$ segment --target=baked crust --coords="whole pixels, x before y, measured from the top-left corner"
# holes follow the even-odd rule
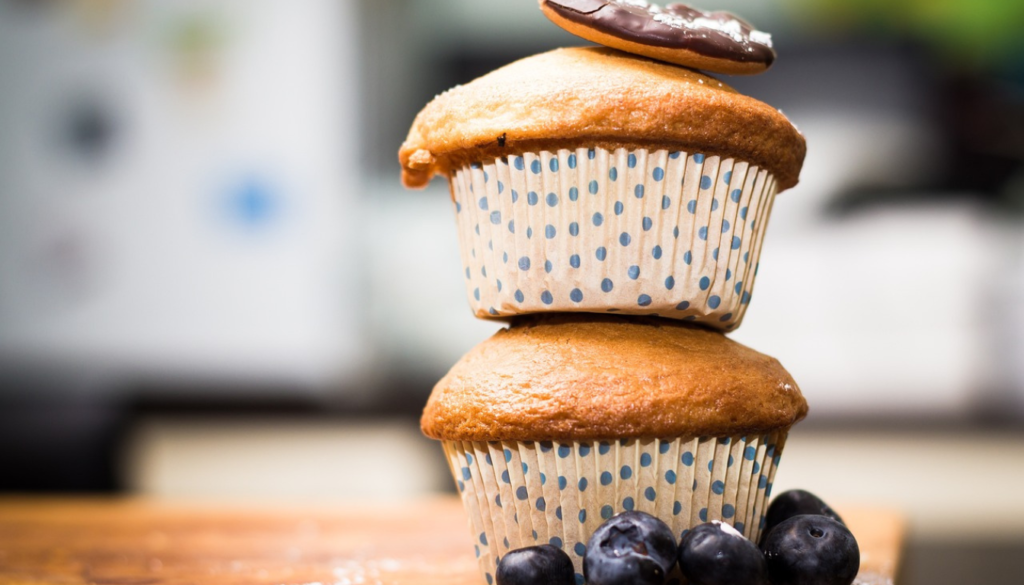
[[[665,319],[588,315],[549,314],[521,318],[466,354],[434,388],[421,419],[422,432],[435,439],[473,441],[500,440],[590,440],[612,438],[661,438],[685,436],[732,436],[787,428],[805,416],[808,408],[795,382],[778,361],[726,338],[721,334]]]
[[[772,171],[781,190],[796,185],[807,147],[803,136],[781,112],[757,100],[744,96],[717,80],[699,72],[602,47],[558,49],[523,59],[435,97],[417,116],[398,154],[406,187],[423,188],[435,174],[447,175],[452,168],[463,163],[532,151],[585,146],[664,148],[735,157]]]

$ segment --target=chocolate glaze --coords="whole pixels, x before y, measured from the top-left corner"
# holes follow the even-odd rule
[[[763,63],[769,67],[776,57],[770,36],[755,29],[748,23],[729,13],[723,11],[705,12],[680,4],[673,4],[663,7],[640,0],[544,0],[545,5],[567,20],[633,42],[661,47],[690,50],[703,56],[747,63]]]

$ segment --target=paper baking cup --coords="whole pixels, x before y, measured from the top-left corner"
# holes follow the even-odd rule
[[[443,442],[445,451],[469,518],[480,568],[486,582],[491,584],[500,558],[511,550],[549,543],[567,552],[575,565],[577,583],[583,583],[582,565],[589,536],[607,519],[628,509],[649,513],[669,524],[678,540],[687,529],[704,522],[722,519],[756,542],[763,526],[765,510],[786,435],[786,430],[766,435],[662,440],[617,440],[582,442]]]
[[[505,317],[517,314],[554,311],[613,312],[644,314],[701,322],[726,331],[738,327],[749,303],[765,228],[777,187],[770,172],[736,159],[666,150],[579,148],[498,158],[455,169],[450,176],[468,296],[472,308],[478,317]]]

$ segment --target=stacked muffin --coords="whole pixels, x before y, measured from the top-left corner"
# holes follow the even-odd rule
[[[509,319],[510,326],[467,353],[436,386],[422,418],[423,432],[442,442],[471,521],[482,572],[490,583],[500,556],[520,547],[551,543],[568,552],[580,574],[588,538],[603,521],[624,510],[646,511],[666,522],[677,535],[700,522],[721,519],[756,541],[787,430],[807,412],[796,384],[777,361],[727,339],[722,332],[737,328],[749,303],[767,220],[776,192],[795,185],[805,152],[804,138],[780,112],[694,70],[666,62],[701,55],[696,67],[720,60],[742,73],[765,68],[775,54],[747,50],[768,37],[728,15],[646,7],[647,21],[637,24],[641,2],[541,2],[546,14],[573,32],[641,55],[605,48],[562,49],[524,59],[436,97],[417,117],[399,154],[406,186],[422,187],[437,173],[450,179],[469,301],[477,317]],[[641,34],[668,26],[690,42],[672,48]],[[692,38],[726,37],[711,49]],[[739,48],[721,57],[729,42]]]

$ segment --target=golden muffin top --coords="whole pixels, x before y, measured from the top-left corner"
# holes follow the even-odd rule
[[[453,167],[493,157],[580,146],[665,148],[738,158],[771,171],[782,190],[796,185],[806,150],[805,138],[779,110],[739,93],[719,81],[696,71],[607,48],[562,48],[522,59],[439,95],[418,114],[399,152],[403,183],[409,187],[424,187],[435,174],[447,175]]]
[[[522,318],[469,351],[434,388],[421,419],[422,432],[435,439],[473,441],[498,440],[588,440],[612,438],[655,438],[740,435],[787,428],[805,416],[808,408],[798,386],[779,362],[714,332],[665,319],[590,315],[547,314]]]

